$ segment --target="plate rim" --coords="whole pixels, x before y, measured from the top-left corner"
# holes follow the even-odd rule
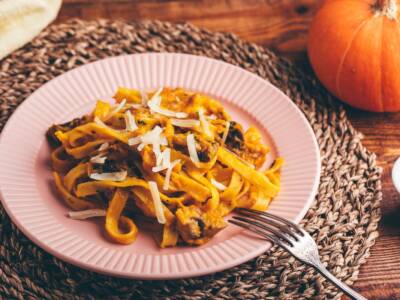
[[[277,87],[267,80],[245,69],[233,64],[217,59],[212,58],[205,56],[173,52],[144,52],[146,53],[128,54],[108,57],[82,65],[67,71],[53,78],[42,85],[33,92],[21,102],[8,119],[1,132],[0,137],[0,152],[4,144],[4,133],[9,130],[18,114],[29,103],[29,99],[38,93],[48,85],[60,80],[67,74],[78,72],[83,68],[89,65],[98,64],[108,60],[118,59],[124,57],[128,58],[133,57],[158,55],[162,55],[182,57],[188,57],[192,59],[202,59],[234,68],[234,72],[245,72],[256,80],[261,81],[273,89],[292,106],[301,119],[311,137],[312,144],[316,155],[316,172],[313,183],[309,196],[305,204],[292,221],[299,223],[304,217],[311,206],[317,193],[320,181],[321,169],[321,158],[319,148],[314,131],[303,113],[286,94]],[[192,278],[207,275],[226,270],[244,263],[260,255],[271,248],[271,243],[267,241],[261,246],[254,251],[249,251],[238,259],[233,259],[229,262],[199,271],[195,272],[193,270],[189,271],[178,272],[173,276],[164,273],[152,274],[138,274],[136,275],[125,270],[108,269],[79,260],[74,257],[68,256],[48,245],[39,239],[27,228],[22,224],[14,214],[8,204],[3,194],[3,191],[0,185],[0,200],[8,216],[11,220],[24,235],[37,246],[46,252],[64,261],[80,268],[99,273],[116,277],[146,280],[171,280],[183,278]]]

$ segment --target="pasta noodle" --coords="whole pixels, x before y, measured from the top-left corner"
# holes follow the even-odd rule
[[[67,205],[74,211],[70,215],[78,220],[94,217],[105,217],[105,231],[112,241],[122,244],[129,244],[134,242],[141,227],[151,227],[155,234],[155,239],[162,248],[175,246],[179,244],[198,245],[204,244],[227,225],[223,218],[239,206],[265,211],[280,189],[280,170],[284,160],[279,157],[269,169],[261,171],[269,150],[262,142],[260,132],[254,126],[246,130],[231,118],[218,101],[202,94],[192,93],[180,88],[175,89],[163,88],[151,93],[120,87],[115,94],[115,105],[99,100],[91,113],[67,123],[50,127],[47,134],[52,149],[51,157],[55,186]]]

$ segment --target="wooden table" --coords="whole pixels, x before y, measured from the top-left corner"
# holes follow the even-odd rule
[[[306,55],[306,43],[308,27],[320,1],[314,0],[200,0],[150,0],[65,0],[57,22],[61,22],[74,17],[85,19],[107,18],[114,19],[156,19],[174,22],[181,21],[188,21],[196,25],[216,31],[227,31],[235,33],[243,39],[263,45],[292,60],[306,71],[311,72]],[[377,114],[362,112],[348,107],[347,112],[354,126],[365,135],[364,144],[370,150],[378,155],[379,165],[384,168],[383,181],[383,190],[382,217],[379,228],[380,236],[376,244],[372,249],[371,255],[366,264],[362,266],[358,281],[354,288],[370,299],[400,299],[400,199],[392,184],[390,175],[392,163],[400,153],[400,114]]]

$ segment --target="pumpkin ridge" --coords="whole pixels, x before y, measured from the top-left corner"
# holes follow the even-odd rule
[[[343,67],[344,62],[350,49],[357,35],[361,30],[371,19],[366,18],[361,24],[360,22],[360,24],[355,31],[346,49],[343,54],[339,64],[335,78],[335,84],[338,97],[339,98],[341,98],[342,97],[340,87],[339,81],[340,83],[340,77]]]
[[[384,47],[383,42],[384,36],[384,29],[385,23],[384,25],[384,20],[382,20],[381,33],[381,40],[380,59],[380,70],[379,68],[380,73],[379,80],[380,80],[379,87],[380,85],[380,90],[378,102],[380,107],[380,111],[385,111],[385,104],[383,100],[383,66],[384,68],[383,61],[383,55]]]
[[[382,37],[382,42],[383,48],[381,66],[382,82],[381,80],[382,88],[382,93],[383,111],[391,112],[394,111],[399,111],[399,107],[400,93],[397,89],[400,85],[400,81],[397,74],[400,68],[400,59],[398,55],[396,50],[400,47],[400,28],[399,23],[393,21],[388,19],[384,19],[385,24],[384,25]],[[395,62],[388,60],[393,54],[396,55]],[[391,78],[395,75],[395,79]],[[390,47],[390,43],[392,43]]]

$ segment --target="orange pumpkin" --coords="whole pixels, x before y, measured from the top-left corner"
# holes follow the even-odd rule
[[[308,49],[308,54],[313,68],[320,81],[338,98],[355,107],[371,111],[400,111],[400,1],[396,0],[327,0],[323,4],[315,17],[310,30]]]

